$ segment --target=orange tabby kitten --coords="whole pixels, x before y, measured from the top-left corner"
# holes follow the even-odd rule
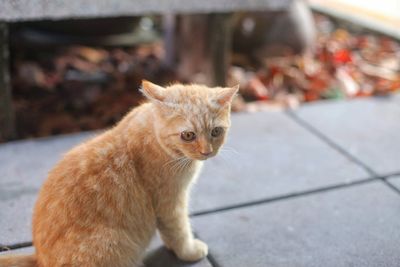
[[[131,267],[140,265],[141,257],[157,228],[166,246],[173,251],[181,260],[196,261],[206,256],[208,249],[206,244],[193,237],[188,216],[188,189],[198,175],[203,160],[215,155],[223,143],[230,124],[230,108],[232,99],[239,88],[209,88],[204,86],[175,84],[166,88],[144,81],[142,91],[150,101],[134,109],[123,118],[115,127],[91,140],[72,149],[50,173],[40,192],[34,211],[33,222],[33,242],[36,249],[36,255],[7,257],[0,259],[0,266],[36,266],[40,267],[75,266]]]

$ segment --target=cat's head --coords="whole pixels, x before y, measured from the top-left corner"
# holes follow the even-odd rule
[[[154,109],[154,128],[157,140],[165,151],[170,155],[176,158],[185,156],[184,157],[196,160],[204,160],[217,154],[219,149],[225,141],[226,135],[230,125],[230,109],[232,100],[237,92],[239,87],[227,88],[219,87],[211,88],[201,85],[190,84],[192,85],[175,84],[164,88],[147,81],[143,81],[141,92],[153,103]]]

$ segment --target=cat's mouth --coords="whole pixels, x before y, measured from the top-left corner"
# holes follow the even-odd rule
[[[200,153],[196,155],[196,160],[199,160],[203,161],[208,159],[214,156],[215,156],[216,153],[215,152],[205,153],[201,153],[200,151]]]
[[[177,157],[185,157],[192,160],[198,160],[203,161],[215,156],[217,153],[216,151],[205,153],[204,153],[197,151],[192,151],[188,152],[188,150],[185,154],[185,152],[175,148],[173,151]]]

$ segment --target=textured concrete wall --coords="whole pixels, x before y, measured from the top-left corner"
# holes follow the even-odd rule
[[[219,12],[227,12],[237,10],[281,10],[287,7],[293,0],[205,0],[201,1],[197,0],[69,0],[0,0],[0,20],[7,21],[17,21],[47,19],[80,18],[95,17],[104,17],[121,16],[138,15],[154,13],[164,13],[168,12],[175,13],[196,13]]]

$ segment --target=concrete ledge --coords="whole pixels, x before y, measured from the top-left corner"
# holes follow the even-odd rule
[[[0,20],[12,22],[17,21],[48,19],[85,18],[104,17],[129,16],[158,13],[189,13],[228,12],[238,10],[281,10],[288,7],[292,0],[219,0],[209,1],[187,0],[183,1],[179,0],[170,0],[166,1],[152,0],[141,1],[139,0],[120,0],[116,1],[98,0],[74,0],[70,1],[62,0],[0,0]]]

